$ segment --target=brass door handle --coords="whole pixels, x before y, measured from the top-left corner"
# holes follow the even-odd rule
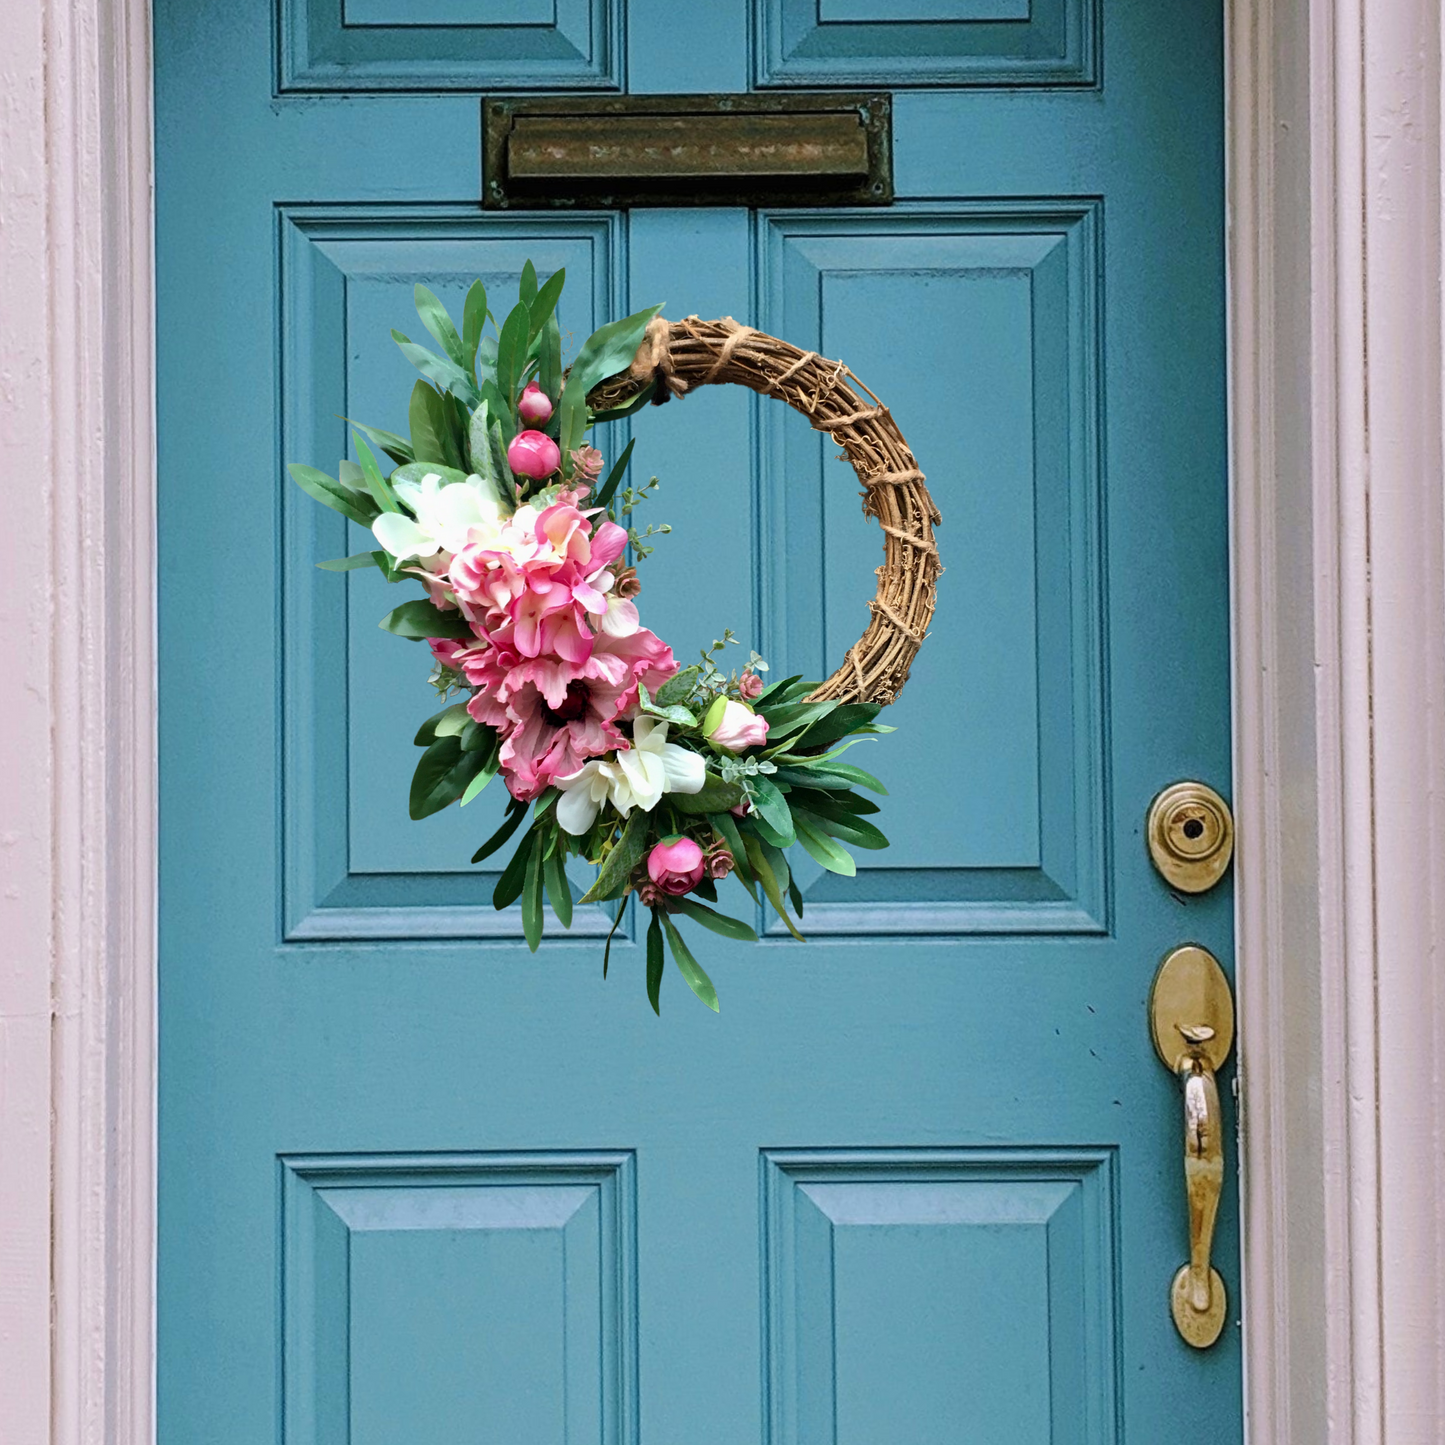
[[[1233,1002],[1227,981],[1215,957],[1198,946],[1185,946],[1168,954],[1156,975],[1150,1003],[1151,1028],[1158,1056],[1182,1082],[1184,1111],[1184,1168],[1189,1231],[1189,1260],[1175,1275],[1171,1290],[1171,1312],[1182,1339],[1198,1349],[1213,1345],[1222,1331],[1228,1305],[1225,1283],[1211,1264],[1211,1250],[1224,1179],[1223,1126],[1216,1074],[1231,1052],[1234,1028]]]

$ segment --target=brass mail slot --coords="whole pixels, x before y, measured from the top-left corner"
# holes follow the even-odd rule
[[[556,97],[485,101],[483,108],[483,207],[490,209],[554,207],[585,208],[697,205],[763,206],[878,205],[892,202],[890,96],[810,93],[789,96],[735,95]]]

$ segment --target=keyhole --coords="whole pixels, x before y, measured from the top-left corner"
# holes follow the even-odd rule
[[[1184,822],[1182,830],[1185,836],[1191,840],[1196,840],[1204,833],[1204,825],[1200,820],[1192,818]]]

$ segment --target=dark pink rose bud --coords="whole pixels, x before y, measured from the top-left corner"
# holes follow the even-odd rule
[[[517,405],[518,414],[526,421],[534,423],[544,423],[552,416],[553,405],[550,399],[534,380],[526,385]]]
[[[681,895],[687,893],[701,881],[705,872],[704,852],[694,840],[680,835],[659,842],[651,851],[647,861],[648,875],[654,884],[666,894]]]
[[[750,671],[744,671],[739,680],[739,692],[742,699],[746,701],[755,700],[764,691],[764,683],[760,676]]]
[[[509,467],[515,474],[537,480],[543,479],[556,471],[560,463],[560,449],[553,439],[536,430],[523,430],[512,440],[507,453]]]

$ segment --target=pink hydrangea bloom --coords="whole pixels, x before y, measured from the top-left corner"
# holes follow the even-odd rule
[[[467,708],[478,722],[499,728],[505,736],[499,758],[512,796],[530,800],[558,778],[575,773],[587,759],[629,744],[615,723],[635,709],[639,681],[653,691],[678,670],[670,648],[646,628],[626,637],[598,636],[588,657],[574,663],[558,656],[525,656],[502,645],[487,649],[488,656],[463,667],[470,681],[478,688]]]

